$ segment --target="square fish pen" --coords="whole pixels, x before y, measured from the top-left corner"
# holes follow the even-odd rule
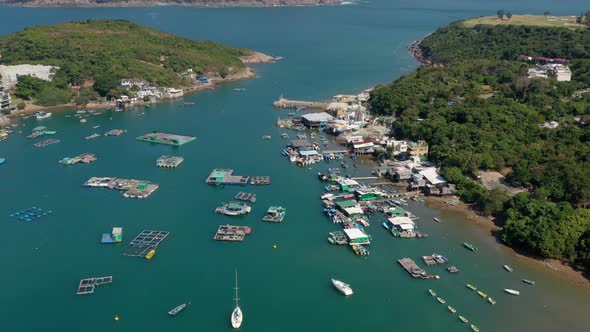
[[[126,256],[141,257],[145,258],[148,252],[155,248],[169,235],[169,231],[144,230],[138,235],[128,244],[123,253]]]

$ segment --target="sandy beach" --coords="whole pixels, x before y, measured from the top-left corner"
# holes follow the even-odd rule
[[[518,258],[522,263],[538,267],[539,269],[563,279],[564,281],[578,285],[586,291],[590,293],[590,280],[585,277],[582,272],[575,269],[562,261],[555,259],[539,259],[517,252],[513,249],[499,242],[498,245],[503,250],[513,256]],[[494,218],[482,216],[476,213],[471,206],[460,201],[454,206],[447,204],[446,201],[459,198],[455,196],[447,197],[443,197],[425,196],[425,201],[428,206],[444,212],[448,211],[459,214],[469,222],[476,224],[482,231],[492,236],[492,232],[501,230],[501,228],[494,223]]]

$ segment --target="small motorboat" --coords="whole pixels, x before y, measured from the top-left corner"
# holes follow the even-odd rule
[[[528,284],[531,285],[535,285],[535,281],[534,281],[527,279],[522,279],[523,282]]]
[[[481,290],[479,291],[476,292],[482,297],[485,298],[487,297],[487,294],[483,292]]]
[[[490,297],[488,297],[488,301],[493,305],[497,304],[496,303],[496,301]]]
[[[463,322],[466,323],[468,323],[468,320],[463,316],[459,315],[459,319]]]
[[[150,250],[146,255],[145,258],[149,260],[151,260],[155,254],[156,253],[155,249]]]
[[[448,306],[448,310],[452,313],[453,313],[453,314],[457,312],[457,311],[454,307],[450,306]]]
[[[439,223],[442,221],[438,218],[436,217],[435,217],[434,216],[433,220]]]
[[[191,303],[189,302],[188,304],[186,303],[181,304],[172,309],[168,312],[169,315],[174,317],[175,316],[186,308],[187,305]]]
[[[436,296],[437,294],[431,289],[429,289],[428,292],[429,292],[431,296]]]
[[[513,272],[513,268],[507,265],[503,265],[503,267],[506,271],[511,272]]]
[[[470,284],[466,284],[466,286],[470,289],[475,291],[476,290],[478,289],[474,286]]]
[[[509,289],[504,289],[505,292],[512,295],[518,296],[520,293],[520,292],[515,290]]]
[[[441,303],[441,304],[445,304],[447,302],[445,300],[439,297],[437,297],[437,301]]]
[[[471,328],[474,332],[478,332],[480,331],[478,327],[473,324],[471,324]]]

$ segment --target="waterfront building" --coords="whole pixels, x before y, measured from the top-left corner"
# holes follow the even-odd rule
[[[360,185],[357,181],[350,179],[339,179],[338,181],[337,179],[337,183],[340,187],[340,190],[343,191],[351,191],[360,186]]]
[[[0,110],[9,109],[10,109],[11,105],[11,97],[9,93],[4,91],[4,87],[0,87]]]
[[[320,112],[322,113],[314,113],[304,114],[302,117],[302,121],[305,126],[311,129],[312,128],[323,128],[327,126],[329,122],[334,120],[333,116],[325,112]]]
[[[370,244],[370,240],[369,236],[359,229],[357,228],[352,228],[350,229],[345,229],[343,230],[347,237],[349,241],[349,244]]]
[[[387,195],[383,192],[373,188],[364,188],[362,189],[356,189],[355,192],[355,197],[356,197],[358,201],[367,201],[377,199],[379,199]]]
[[[416,142],[411,142],[408,146],[409,151],[411,156],[416,157],[422,157],[427,156],[429,151],[429,147],[425,140],[420,140]]]

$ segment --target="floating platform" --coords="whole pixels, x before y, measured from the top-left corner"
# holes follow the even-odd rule
[[[329,234],[328,241],[333,244],[340,245],[344,245],[348,244],[348,240],[344,232],[338,231],[334,231],[336,232],[330,232]]]
[[[144,230],[138,235],[128,244],[122,255],[135,257],[146,258],[147,253],[154,249],[169,235],[169,231]]]
[[[93,162],[97,160],[97,158],[95,154],[87,153],[85,153],[78,156],[70,158],[71,157],[67,157],[59,161],[60,164],[67,165],[73,165],[79,163],[83,163],[87,164]]]
[[[286,209],[280,206],[271,206],[263,217],[262,219],[263,221],[279,223],[283,221],[286,214]]]
[[[250,182],[251,185],[270,185],[271,183],[271,181],[270,176],[252,176]]]
[[[42,208],[33,207],[18,211],[10,214],[9,217],[14,218],[16,218],[23,221],[27,221],[28,222],[37,220],[49,215],[52,214],[52,210],[43,210]]]
[[[158,158],[156,163],[157,167],[170,168],[175,168],[179,166],[184,160],[182,157],[176,156],[167,156],[165,155]]]
[[[48,139],[34,144],[35,147],[44,147],[48,145],[55,144],[60,142],[60,140],[56,139]]]
[[[106,136],[119,136],[127,132],[126,130],[117,129],[113,129],[113,130],[108,131],[103,134]]]
[[[249,235],[251,232],[251,228],[247,226],[220,225],[218,229],[214,236],[214,239],[220,241],[243,241],[246,235]]]
[[[101,240],[101,243],[105,244],[118,243],[122,242],[122,235],[123,229],[120,227],[114,227],[111,233],[103,233]]]
[[[255,193],[243,192],[239,192],[235,197],[235,199],[243,201],[248,201],[253,203],[256,202],[256,195]]]
[[[187,136],[157,132],[153,132],[136,138],[138,140],[146,142],[164,144],[176,146],[181,146],[192,141],[196,139],[196,137]]]
[[[123,196],[129,198],[147,198],[160,187],[157,185],[144,180],[126,179],[122,179],[107,177],[92,177],[84,183],[84,187],[114,189],[123,192]]]
[[[398,262],[411,276],[415,278],[428,279],[434,278],[434,276],[430,275],[427,274],[425,270],[421,269],[412,259],[408,258],[403,258],[398,260]]]
[[[214,169],[209,175],[206,180],[206,184],[219,185],[247,185],[250,177],[246,176],[241,176],[233,175],[233,169]]]
[[[94,293],[96,287],[107,284],[112,284],[113,276],[107,276],[105,277],[97,277],[82,279],[79,284],[77,292],[77,295],[86,295]]]

